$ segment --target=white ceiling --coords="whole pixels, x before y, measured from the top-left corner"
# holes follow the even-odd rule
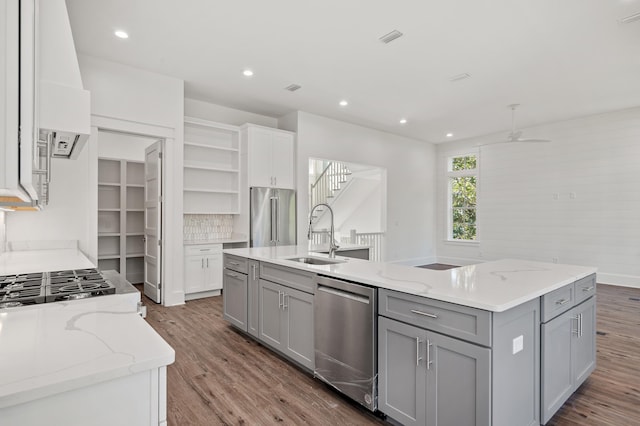
[[[622,25],[618,19],[640,12],[640,0],[317,0],[212,0],[66,0],[78,52],[185,79],[185,96],[248,111],[277,117],[298,109],[430,142],[444,142],[446,132],[454,132],[453,140],[508,130],[510,123],[509,103],[522,103],[516,121],[522,127],[640,105],[640,21]],[[395,29],[405,34],[390,44],[379,42],[379,37]],[[116,28],[128,31],[129,40],[116,39],[113,34]],[[472,78],[450,83],[451,76],[469,72]],[[293,93],[283,89],[294,82],[303,88]],[[241,75],[246,67],[256,72],[251,79]],[[349,107],[337,106],[340,99],[348,99]],[[409,121],[404,126],[398,123],[403,117]]]

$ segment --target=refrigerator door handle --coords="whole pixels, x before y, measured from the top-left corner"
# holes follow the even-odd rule
[[[276,205],[276,197],[270,197],[270,219],[271,223],[270,230],[270,242],[275,242],[275,240],[276,234],[273,232],[277,230],[277,211],[275,207]]]
[[[276,216],[275,225],[275,239],[278,244],[280,240],[279,232],[279,229],[280,213],[279,214],[280,201],[278,197],[275,197],[275,209],[276,213],[275,218]]]

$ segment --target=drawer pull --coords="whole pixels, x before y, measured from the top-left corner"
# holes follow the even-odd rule
[[[237,274],[229,272],[226,272],[226,275],[230,277],[237,278],[238,276]]]
[[[591,287],[582,288],[582,291],[585,292],[589,292],[593,290],[594,288],[594,286],[589,286]]]
[[[564,305],[570,301],[569,299],[563,299],[565,298],[559,300],[558,299],[555,303],[560,306]]]
[[[437,315],[429,313],[422,312],[417,310],[411,310],[412,313],[424,316],[431,318],[437,319],[438,317]]]
[[[212,250],[210,249],[199,249],[199,251],[203,252]]]
[[[229,261],[228,264],[236,266],[238,266],[241,264],[238,262]]]

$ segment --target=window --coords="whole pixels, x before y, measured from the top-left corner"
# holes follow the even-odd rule
[[[461,156],[449,157],[448,163],[448,239],[456,241],[475,241],[477,236],[476,221],[477,181],[477,158],[475,154],[468,154]]]

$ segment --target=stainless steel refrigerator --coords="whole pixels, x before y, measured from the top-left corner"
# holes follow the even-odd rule
[[[296,245],[296,195],[295,190],[259,187],[250,187],[250,247],[256,247],[286,245]]]

